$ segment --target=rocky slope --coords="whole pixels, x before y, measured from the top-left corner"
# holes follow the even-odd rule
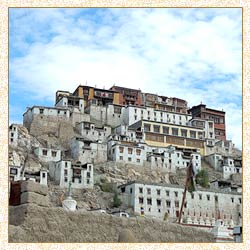
[[[126,218],[122,218],[110,215],[93,212],[86,212],[82,211],[72,212],[67,212],[60,208],[46,208],[31,204],[29,205],[26,204],[15,207],[10,207],[9,212],[10,213],[9,242],[69,242],[118,242],[119,233],[125,229],[129,229],[134,236],[137,242],[214,242],[212,234],[206,231],[158,220],[154,220],[142,217]]]

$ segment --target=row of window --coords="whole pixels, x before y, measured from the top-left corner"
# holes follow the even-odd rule
[[[157,195],[161,195],[161,191],[163,190],[160,189],[156,189]],[[207,201],[210,201],[211,196],[208,193],[206,196]],[[167,196],[171,195],[169,190],[165,190],[166,197]],[[147,194],[150,195],[151,195],[151,188],[147,188]],[[141,187],[139,187],[139,193],[142,194],[143,194],[143,188]],[[198,194],[199,200],[202,200],[203,196],[202,194]],[[178,197],[178,191],[174,191],[175,198],[176,197]],[[218,196],[216,195],[215,194],[214,198],[217,203],[218,201]],[[195,194],[193,193],[191,193],[191,199],[194,199]],[[235,200],[234,197],[231,197],[231,201],[233,204]],[[238,202],[241,203],[241,198],[238,198]],[[130,193],[132,193],[132,187],[130,190]]]
[[[149,111],[147,111],[147,115],[150,116],[151,112]],[[157,116],[157,112],[153,112],[154,116]],[[137,110],[135,107],[134,112],[136,114],[137,114]],[[142,111],[141,109],[141,115],[145,114],[144,113],[143,109]],[[160,112],[160,116],[163,117],[163,112]],[[181,114],[180,116],[179,114],[179,120],[183,119],[182,118]],[[183,117],[187,120],[189,118],[186,116]],[[175,114],[173,114],[173,118],[175,119]],[[169,117],[169,114],[167,114],[167,117]]]
[[[122,160],[120,161],[124,160],[123,156],[119,156],[119,160]],[[136,162],[139,163],[142,161],[140,159],[136,159]],[[132,160],[132,158],[130,157],[128,157],[128,161],[131,162]]]
[[[62,114],[66,115],[67,113],[67,111],[63,111],[57,110],[57,114]],[[44,109],[39,109],[39,113],[42,114],[44,114]]]
[[[64,177],[64,182],[68,182],[68,177],[66,177],[68,176]],[[78,179],[78,183],[82,183],[82,179],[81,178],[77,178]],[[75,180],[76,178],[72,177],[72,183],[75,183]],[[87,184],[90,184],[90,179],[87,179]]]
[[[126,149],[128,150],[128,154],[132,154],[134,150],[135,149],[131,148]],[[136,149],[135,152],[136,150],[136,155],[141,155],[141,150],[140,149]],[[119,146],[121,147],[119,147],[119,152],[122,153],[124,152],[124,147]]]
[[[160,133],[160,125],[153,125],[153,131],[151,131],[151,125],[145,123],[144,126],[144,131],[147,132],[151,132]],[[195,131],[191,130],[189,131],[190,137],[196,139],[198,137],[199,139],[203,139],[204,135],[204,133],[200,131],[200,132]],[[179,128],[172,128],[172,135],[177,136],[179,135]],[[187,131],[189,130],[184,129],[180,129],[182,138],[183,137],[187,137]],[[163,126],[162,129],[164,134],[170,134],[169,131],[169,127]]]
[[[156,205],[159,206],[163,205],[162,204],[162,200],[160,199],[156,199],[155,202],[156,200]],[[143,197],[139,197],[138,200],[139,204],[144,204],[144,199]],[[146,199],[147,201],[147,205],[152,205],[152,198],[148,198]],[[166,200],[166,207],[170,207],[169,208],[171,207],[171,202],[170,200]],[[175,207],[178,208],[179,208],[179,201],[175,201]]]
[[[47,156],[48,152],[48,150],[44,150],[46,149],[42,150],[42,154],[43,156]],[[51,153],[52,157],[56,157],[57,153],[57,151],[51,151]]]

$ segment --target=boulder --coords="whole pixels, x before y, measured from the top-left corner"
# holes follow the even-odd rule
[[[33,181],[24,181],[26,182],[22,182],[21,186],[21,190],[22,194],[24,192],[32,192],[42,195],[46,196],[48,193],[48,187],[44,185],[42,185]]]
[[[31,192],[25,192],[21,194],[21,204],[31,203],[41,206],[46,207],[50,206],[49,205],[48,197],[37,193]]]
[[[125,229],[121,231],[118,238],[118,242],[125,243],[133,243],[137,242],[132,231],[128,229]]]

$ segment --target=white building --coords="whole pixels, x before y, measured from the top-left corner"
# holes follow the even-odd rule
[[[182,148],[175,147],[173,146],[168,146],[170,147],[162,148],[152,148],[150,151],[152,152],[147,154],[147,161],[149,161],[152,168],[160,168],[169,172],[171,172],[175,173],[176,169],[180,169],[185,168],[187,167],[190,161],[190,158],[193,157],[192,162],[195,170],[198,171],[201,169],[201,157],[199,153],[191,149],[190,150]]]
[[[139,165],[144,165],[144,164],[146,160],[146,153],[145,148],[143,144],[137,144],[126,142],[111,140],[108,144],[108,159],[118,162],[124,162]]]
[[[10,145],[15,146],[17,146],[18,142],[18,125],[16,124],[11,124],[9,128],[9,141]]]
[[[22,179],[21,176],[22,178],[21,173],[21,168],[23,167],[19,166],[14,166],[10,165],[9,168],[9,180],[12,181],[18,181]]]
[[[67,188],[69,187],[69,183],[71,182],[73,188],[79,189],[84,188],[93,188],[94,183],[93,172],[93,166],[91,163],[87,163],[83,164],[79,161],[73,162],[70,160],[61,160],[50,166],[49,171],[50,176],[60,187]]]
[[[96,127],[94,123],[86,122],[85,121],[78,123],[76,126],[76,128],[81,135],[86,138],[90,140],[95,141],[99,140],[103,142],[105,142],[110,134],[111,134],[111,127],[107,126],[100,127]]]
[[[129,129],[129,126],[125,125],[120,125],[114,128],[113,138],[116,138],[117,141],[117,137],[120,140],[122,140],[122,138],[129,138],[125,140],[127,140],[132,142],[143,143],[144,143],[143,134],[141,131],[138,131],[134,129]]]
[[[179,186],[172,185],[146,184],[138,182],[131,182],[117,187],[120,191],[124,201],[127,201],[127,205],[132,207],[135,213],[140,213],[143,208],[145,216],[163,219],[167,215],[171,218],[176,220],[179,216],[184,189]],[[214,223],[214,219],[218,218],[218,214],[220,213],[226,225],[232,224],[231,219],[234,224],[239,224],[242,211],[242,195],[238,193],[207,190],[198,190],[192,193],[187,192],[186,199],[183,211],[183,223],[189,217],[191,217],[192,224],[206,224],[210,226]]]
[[[73,137],[70,142],[70,145],[71,155],[73,159],[82,162],[83,164],[91,162],[93,163],[97,163],[106,162],[107,160],[107,143],[98,142],[94,142],[85,138],[86,137]]]
[[[61,158],[61,150],[48,148],[37,147],[34,151],[35,155],[37,155],[40,160],[46,162],[56,162],[60,160]]]
[[[131,125],[141,120],[154,121],[164,123],[169,123],[181,125],[188,125],[189,120],[192,118],[192,115],[188,114],[177,113],[164,111],[162,110],[158,110],[154,108],[150,107],[141,107],[128,105],[123,111],[123,123],[129,125]]]
[[[122,115],[124,107],[120,105],[109,104],[105,105],[99,105],[97,99],[93,99],[89,101],[88,105],[85,109],[85,112],[90,115],[90,121],[94,123],[99,125],[99,126],[103,125],[107,125],[113,127],[115,127],[123,123],[122,120],[123,120],[123,116]]]
[[[64,107],[69,108],[71,109],[76,108],[82,112],[83,114],[84,112],[84,99],[76,96],[70,95],[64,95],[60,97],[55,105],[57,107]]]
[[[10,172],[9,178],[10,182],[14,181],[25,180],[29,180],[40,183],[42,185],[47,185],[48,175],[47,177],[48,170],[45,168],[41,168],[40,171],[36,172],[31,172],[25,171],[24,175],[21,171],[23,167],[19,166],[9,166]]]
[[[239,166],[235,167],[233,157],[230,157],[224,156],[220,154],[213,154],[206,156],[205,159],[216,171],[219,171],[223,173],[223,177],[224,179],[228,179],[230,178],[232,174],[241,173],[242,173],[242,168]]]

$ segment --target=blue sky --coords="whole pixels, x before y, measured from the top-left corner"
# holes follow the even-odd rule
[[[190,107],[203,103],[208,107],[226,111],[227,138],[233,140],[237,147],[241,148],[242,138],[242,75],[241,12],[240,8],[230,8],[170,9],[160,8],[152,9],[148,8],[138,9],[105,9],[101,8],[85,9],[38,9],[12,8],[10,12],[10,51],[10,122],[22,123],[22,115],[28,106],[38,105],[53,106],[56,90],[67,90],[72,92],[80,84],[109,88],[114,84],[134,88],[140,89],[144,92],[150,92],[168,96],[186,99]]]

